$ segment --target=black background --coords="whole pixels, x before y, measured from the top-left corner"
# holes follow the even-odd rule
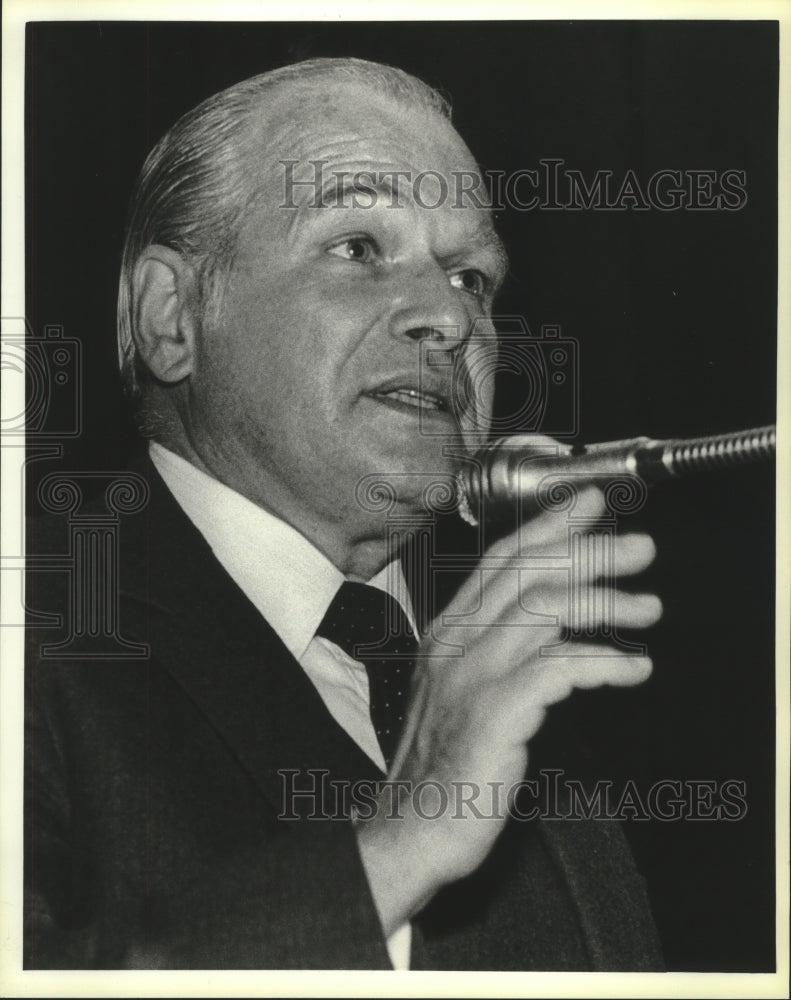
[[[777,26],[767,22],[594,22],[158,24],[104,22],[28,25],[26,102],[27,310],[32,330],[56,323],[83,347],[82,433],[65,443],[63,459],[33,462],[29,476],[30,498],[41,475],[54,470],[117,467],[130,447],[131,432],[116,373],[115,301],[126,205],[137,172],[152,144],[180,114],[219,89],[276,65],[320,55],[353,55],[400,65],[452,96],[456,126],[484,167],[510,171],[537,166],[540,158],[557,157],[589,178],[601,167],[621,176],[629,167],[644,181],[657,169],[746,170],[748,202],[740,211],[505,212],[496,220],[511,254],[511,276],[498,310],[524,315],[534,332],[551,322],[580,343],[580,438],[589,442],[637,435],[690,436],[760,425],[775,420]],[[647,637],[656,672],[640,690],[588,692],[553,710],[547,728],[574,742],[573,725],[595,750],[598,774],[646,788],[658,778],[741,779],[747,783],[747,816],[739,822],[627,822],[626,829],[648,883],[670,969],[764,971],[774,966],[773,779],[773,683],[774,517],[771,469],[660,487],[627,526],[651,530],[661,553],[643,586],[655,588],[665,603],[665,618]],[[55,409],[48,416],[54,427],[65,417]]]

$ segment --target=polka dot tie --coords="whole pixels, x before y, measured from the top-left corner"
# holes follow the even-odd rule
[[[418,645],[412,629],[400,604],[387,593],[369,585],[346,581],[338,591],[316,633],[340,646],[347,654],[365,665],[369,681],[370,715],[388,770],[392,761],[402,726],[407,704],[411,677]]]

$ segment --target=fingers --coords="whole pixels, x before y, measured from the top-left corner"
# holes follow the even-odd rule
[[[521,524],[514,533],[502,539],[493,545],[487,554],[493,556],[512,556],[517,552],[535,555],[546,549],[558,552],[557,542],[562,542],[567,538],[569,511],[558,510],[556,511],[543,511]],[[595,522],[606,512],[606,506],[603,492],[595,487],[587,487],[578,491],[573,511],[574,520]]]
[[[615,622],[624,628],[648,628],[658,623],[661,619],[663,612],[662,600],[656,594],[634,594],[618,591],[615,596],[616,614]]]
[[[541,544],[528,548],[521,544],[511,550],[510,555],[514,565],[539,565],[538,560],[549,559],[576,558],[576,573],[591,581],[607,574],[614,576],[628,576],[641,572],[648,568],[656,557],[656,546],[651,536],[644,533],[614,533],[606,529],[595,529],[580,532],[570,546],[568,522],[564,521],[561,528],[555,536],[546,538]]]
[[[643,571],[654,561],[656,554],[656,546],[652,539],[649,535],[638,533],[620,535],[617,540],[614,561],[615,573],[619,576],[632,575]]]
[[[652,671],[652,662],[648,656],[628,655],[611,647],[590,643],[575,642],[568,644],[568,652],[564,655],[541,656],[538,663],[526,664],[524,675],[524,700],[526,704],[548,706],[564,699],[575,689],[591,689],[607,685],[622,687],[637,685],[647,680]]]
[[[440,622],[442,629],[463,630],[452,637],[452,641],[476,641],[470,630],[474,628],[494,630],[495,634],[505,628],[522,632],[517,641],[525,638],[524,630],[555,626],[583,630],[594,630],[601,627],[645,628],[655,625],[662,616],[662,603],[656,595],[618,590],[612,580],[598,586],[578,578],[570,590],[567,571],[539,570],[532,573],[508,571],[483,573],[474,581],[470,581],[454,602],[441,615]]]
[[[578,630],[586,630],[595,631],[599,627],[616,625],[626,628],[647,628],[657,623],[661,619],[663,608],[659,598],[652,594],[635,594],[604,587],[590,587],[583,590],[580,598],[569,600],[566,613],[559,616],[560,624]]]
[[[594,644],[576,642],[569,644],[569,656],[557,657],[560,666],[549,665],[545,668],[549,673],[558,669],[565,673],[567,682],[573,688],[590,689],[606,685],[624,687],[643,683],[652,673],[652,660],[647,656],[627,655],[610,647]],[[545,660],[552,660],[556,657],[544,657]]]
[[[569,533],[569,512],[544,512],[520,525],[517,530],[501,539],[489,548],[483,560],[491,565],[516,559],[533,559],[545,556],[561,556],[567,553]],[[656,548],[650,536],[640,533],[619,534],[615,536],[605,530],[598,535],[601,545],[615,544],[616,572],[622,575],[637,573],[648,567],[656,556]],[[590,487],[580,491],[573,512],[574,523],[580,524],[596,522],[605,511],[604,496],[598,488]],[[597,537],[595,532],[587,536],[592,539]]]
[[[511,620],[518,625],[521,610],[557,615],[567,601],[562,590],[570,581],[577,602],[582,608],[586,600],[585,589],[598,580],[603,580],[613,590],[612,580],[643,572],[655,558],[656,548],[649,535],[638,533],[616,535],[610,530],[584,530],[570,534],[567,513],[543,513],[526,527],[496,542],[485,553],[476,572],[463,585],[445,619],[467,624],[492,624]],[[580,492],[573,520],[595,522],[604,509],[603,495],[597,488],[589,488]],[[662,613],[657,601],[649,609],[638,602],[624,601],[624,625],[654,624]]]
[[[511,677],[507,702],[506,717],[502,722],[514,742],[529,741],[539,730],[545,718],[547,709],[569,697],[574,689],[592,689],[604,686],[629,687],[645,682],[652,672],[652,662],[647,656],[627,655],[611,647],[575,642],[569,643],[564,655],[538,656],[525,661],[521,671]]]

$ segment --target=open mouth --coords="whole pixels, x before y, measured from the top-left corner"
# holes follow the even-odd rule
[[[406,407],[420,411],[433,412],[447,412],[448,408],[445,398],[433,392],[411,388],[400,387],[387,390],[383,390],[371,393],[372,398],[400,407]]]

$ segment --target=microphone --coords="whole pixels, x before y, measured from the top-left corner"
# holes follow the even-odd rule
[[[462,518],[474,525],[478,523],[477,511],[483,511],[487,517],[518,501],[525,504],[528,511],[540,509],[540,492],[547,484],[584,478],[585,483],[603,483],[616,477],[633,476],[648,484],[695,473],[724,469],[770,459],[776,451],[776,428],[772,425],[713,436],[685,439],[654,440],[646,437],[570,447],[560,444],[561,454],[547,454],[547,446],[537,445],[533,435],[517,435],[502,437],[483,447],[456,476],[458,508]]]

